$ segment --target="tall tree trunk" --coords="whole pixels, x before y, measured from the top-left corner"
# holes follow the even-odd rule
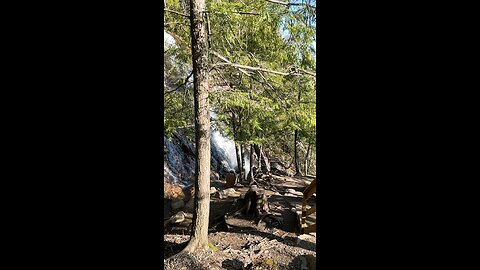
[[[208,249],[208,229],[210,206],[210,164],[211,160],[210,137],[210,124],[208,94],[208,57],[207,36],[203,14],[205,10],[205,0],[191,0],[190,5],[193,68],[194,82],[195,131],[196,151],[196,174],[195,189],[194,210],[191,239],[183,251],[186,252],[192,252],[196,250],[204,250]]]
[[[235,115],[232,111],[231,115],[232,119],[232,127],[234,139],[235,150],[237,163],[237,167],[239,175],[239,178],[237,179],[242,179],[242,175],[243,175],[241,168],[242,168],[242,164],[241,153],[239,153],[239,147],[237,142],[238,138],[237,127]]]
[[[297,141],[298,139],[298,132],[296,129],[294,137],[294,160],[296,175],[301,175],[299,162],[298,153]]]
[[[237,165],[239,173],[239,178],[237,179],[242,179],[242,175],[243,175],[242,171],[241,167],[242,169],[242,162],[241,155],[239,147],[237,143],[235,143],[235,149],[237,161]]]
[[[248,176],[249,174],[248,180],[251,184],[254,179],[253,171],[254,161],[255,163],[254,156],[254,149],[253,144],[250,144],[250,160],[249,171]]]
[[[255,157],[254,156],[255,161],[254,165],[256,169],[255,168],[255,173],[257,173],[262,172],[263,174],[262,167],[262,165],[263,155],[261,146],[260,146],[256,144],[253,145],[254,149]]]
[[[308,169],[309,157],[312,141],[310,138],[306,154],[305,159],[304,169],[305,175],[308,175]]]
[[[259,145],[255,144],[253,145],[256,157],[255,164],[253,165],[259,169],[260,167],[261,153],[261,149]]]
[[[267,153],[262,150],[264,149],[261,149],[262,157],[261,162],[261,169],[263,174],[267,174],[267,175],[271,173],[271,169],[267,154]]]
[[[297,144],[298,142],[298,130],[295,130],[294,139],[294,155],[295,171],[296,171],[295,175],[301,175],[300,167],[299,163],[298,150]],[[301,88],[299,89],[298,98],[298,102],[302,101],[301,100]]]
[[[257,154],[258,159],[256,164],[259,171],[260,170],[262,173],[263,174],[269,174],[270,172],[270,167],[267,156],[265,154],[262,146],[254,145],[256,156]]]
[[[242,176],[244,176],[240,179],[243,181],[247,180],[246,179],[245,170],[245,166],[244,149],[243,144],[240,144],[240,152],[242,163],[241,161],[241,166]]]

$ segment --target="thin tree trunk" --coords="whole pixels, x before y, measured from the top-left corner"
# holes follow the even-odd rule
[[[299,131],[295,130],[294,141],[294,160],[296,175],[301,175],[299,162],[298,153],[297,141],[298,139],[298,132]]]
[[[246,180],[245,170],[245,166],[244,149],[243,144],[240,144],[240,153],[242,161],[241,164],[242,177],[241,180],[244,181]]]
[[[295,130],[294,141],[294,161],[295,165],[296,175],[301,175],[300,167],[299,163],[298,150],[297,144],[298,140],[298,130]],[[298,102],[302,101],[301,100],[301,88],[299,89],[298,98]]]
[[[270,164],[267,155],[263,150],[264,149],[259,149],[261,150],[262,158],[260,162],[261,168],[263,174],[267,174],[267,175],[271,173]]]
[[[263,157],[263,153],[262,152],[261,147],[259,147],[257,157],[258,155],[258,170],[261,171]]]
[[[193,69],[194,80],[195,112],[195,130],[196,152],[196,176],[195,187],[194,212],[192,226],[192,232],[190,240],[183,252],[192,252],[196,250],[204,250],[208,249],[208,229],[210,206],[210,164],[211,160],[210,137],[210,123],[208,97],[208,57],[207,36],[203,14],[205,10],[205,0],[192,0],[190,4],[192,47]]]
[[[242,168],[242,164],[241,153],[239,153],[239,147],[237,142],[238,138],[237,127],[235,115],[232,111],[231,117],[232,115],[232,125],[234,140],[236,157],[237,161],[237,167],[239,175],[239,178],[237,179],[242,179],[242,175],[243,175],[241,168]]]
[[[258,168],[256,169],[260,169],[261,165],[260,167],[261,153],[261,149],[259,145],[255,144],[252,146],[254,146],[254,150],[255,152],[256,158],[254,166]]]
[[[305,175],[308,175],[308,169],[309,157],[312,141],[310,138],[309,142],[305,158],[305,162],[304,166],[305,170],[304,168]]]
[[[239,174],[239,178],[237,179],[242,179],[242,175],[243,175],[241,168],[242,168],[242,162],[241,155],[239,147],[237,143],[235,143],[235,149],[237,161],[237,166]]]
[[[253,144],[250,144],[250,159],[249,174],[249,178],[248,176],[249,183],[252,183],[254,175],[253,174],[254,159],[254,149]]]

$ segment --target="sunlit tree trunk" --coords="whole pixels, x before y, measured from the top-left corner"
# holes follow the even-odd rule
[[[241,161],[241,166],[242,176],[244,176],[240,179],[243,181],[247,180],[246,179],[245,172],[245,159],[244,154],[245,156],[244,148],[243,144],[240,144],[240,152],[242,163]]]
[[[203,250],[208,249],[208,229],[210,205],[210,164],[211,160],[210,143],[210,124],[208,94],[208,59],[207,34],[205,30],[204,14],[205,8],[205,0],[191,0],[190,6],[193,66],[194,83],[195,130],[196,152],[196,172],[194,210],[191,239],[183,251],[192,252],[196,250]]]
[[[237,179],[242,179],[242,174],[243,176],[242,169],[242,160],[240,150],[237,142],[238,138],[237,125],[236,121],[236,117],[235,113],[232,112],[231,114],[232,120],[232,127],[234,139],[235,149],[237,164],[238,171],[239,175],[239,178]]]
[[[296,175],[301,175],[300,168],[300,163],[298,155],[298,130],[295,130],[294,139],[294,163],[295,167]]]
[[[250,184],[254,179],[252,178],[254,177],[253,172],[253,168],[255,160],[254,159],[254,149],[253,144],[250,144],[250,163],[249,167],[248,180]]]

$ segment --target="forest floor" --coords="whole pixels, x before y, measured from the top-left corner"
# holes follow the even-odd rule
[[[264,188],[267,195],[270,211],[282,223],[273,225],[266,223],[257,224],[250,218],[242,216],[233,218],[228,218],[226,222],[228,226],[228,230],[211,230],[208,235],[210,246],[209,251],[203,251],[192,254],[178,254],[185,246],[189,239],[188,231],[177,232],[169,231],[164,236],[164,249],[165,269],[173,270],[190,269],[230,269],[234,270],[249,269],[267,269],[271,270],[278,269],[315,269],[314,262],[316,255],[316,233],[298,235],[298,218],[296,213],[301,207],[303,191],[314,178],[308,177],[273,176],[273,178],[268,184],[257,181],[259,187]],[[237,193],[232,195],[234,197],[220,198],[212,193],[211,202],[211,218],[233,210],[237,207],[237,199],[242,196],[248,191],[249,187],[237,184],[234,188]],[[211,185],[222,191],[224,183],[220,182],[211,182]],[[309,222],[315,222],[316,217],[314,213]],[[311,198],[309,205],[314,202],[316,198]]]

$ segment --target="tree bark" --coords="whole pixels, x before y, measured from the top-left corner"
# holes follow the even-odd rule
[[[242,164],[241,153],[239,153],[240,150],[237,142],[238,138],[237,127],[235,115],[232,111],[231,115],[232,117],[232,125],[234,140],[235,150],[237,162],[237,167],[239,175],[239,178],[237,179],[241,180],[242,178],[243,173],[242,172]]]
[[[242,178],[242,174],[241,170],[242,164],[240,151],[239,147],[237,143],[235,143],[235,149],[237,162],[237,166],[239,177],[240,180]]]
[[[207,36],[203,14],[205,10],[205,0],[192,0],[190,3],[190,12],[192,44],[193,73],[194,77],[194,93],[195,99],[194,103],[195,111],[195,130],[196,152],[196,176],[195,187],[194,212],[192,226],[192,232],[190,240],[183,252],[193,252],[196,250],[204,250],[208,249],[208,227],[210,207],[210,164],[211,160],[210,137],[210,124],[208,94],[208,57]]]
[[[311,138],[309,141],[309,142],[305,158],[305,164],[304,169],[305,175],[308,175],[308,167],[310,151],[312,142]]]
[[[240,152],[242,163],[241,161],[241,166],[242,176],[244,176],[240,179],[243,181],[247,180],[246,179],[245,170],[245,166],[244,149],[243,144],[240,144]]]
[[[260,160],[260,164],[262,173],[265,174],[270,174],[271,170],[269,161],[267,155],[263,150],[262,147],[260,150],[262,158]]]
[[[254,179],[253,171],[254,161],[255,163],[254,156],[254,149],[253,144],[250,144],[250,163],[249,167],[248,180],[251,184]]]
[[[298,139],[298,130],[295,130],[294,139],[294,161],[296,173],[296,175],[301,175],[299,162],[298,153],[297,141]]]
[[[258,168],[256,169],[260,169],[261,165],[261,149],[259,145],[255,144],[253,145],[256,157],[255,164],[255,166]]]
[[[298,141],[298,130],[295,130],[294,139],[294,159],[296,174],[294,175],[302,175],[300,169],[299,159],[298,154],[298,149],[297,145]],[[301,89],[300,87],[298,94],[298,102],[302,101],[301,100]]]

